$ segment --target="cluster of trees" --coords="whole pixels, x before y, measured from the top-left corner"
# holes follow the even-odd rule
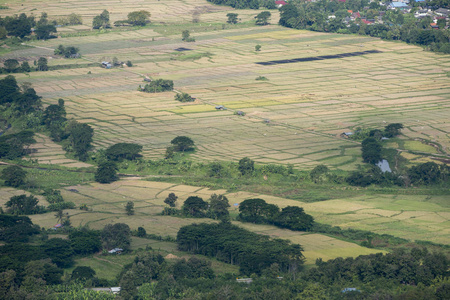
[[[244,9],[248,8],[253,9],[259,9],[260,7],[264,7],[268,9],[276,9],[277,7],[275,3],[275,1],[267,0],[244,0],[240,1],[230,0],[206,0],[209,2],[219,5],[225,5],[230,6],[237,9]]]
[[[399,123],[391,123],[387,125],[386,125],[383,130],[377,129],[365,128],[357,127],[353,133],[350,137],[351,139],[361,141],[368,138],[372,138],[378,141],[380,141],[383,137],[388,138],[392,138],[397,136],[401,134],[401,129],[404,129],[403,124]]]
[[[433,162],[427,162],[425,163],[419,164],[408,169],[407,173],[409,177],[411,184],[420,185],[424,185],[443,184],[448,186],[450,179],[450,167],[445,164],[437,164]]]
[[[429,17],[422,19],[416,19],[413,13],[405,14],[398,10],[390,11],[386,11],[386,6],[381,6],[377,3],[373,2],[369,4],[369,0],[340,2],[323,0],[314,2],[301,2],[289,3],[280,8],[280,17],[279,24],[287,27],[299,29],[307,29],[315,31],[346,33],[355,33],[393,40],[400,40],[410,43],[429,46],[432,51],[438,51],[446,53],[450,53],[450,46],[448,34],[443,28],[439,30],[432,30],[430,25],[433,20]],[[367,19],[371,19],[379,15],[379,11],[385,11],[383,18],[384,24],[367,25],[358,20],[347,25],[342,20],[351,15],[347,10],[358,11]],[[328,19],[329,15],[334,15],[336,18]],[[363,7],[369,7],[369,9],[363,11]]]
[[[157,80],[152,81],[148,84],[146,84],[143,88],[141,87],[138,89],[144,92],[150,93],[154,93],[168,91],[172,91],[173,89],[174,84],[172,80],[157,79]]]
[[[176,100],[182,102],[191,102],[195,101],[195,98],[194,98],[187,93],[177,93],[174,98]]]
[[[5,106],[7,110],[7,115],[14,117],[19,117],[37,110],[40,110],[41,106],[41,97],[37,95],[34,89],[27,85],[22,86],[22,88],[19,87],[16,80],[14,76],[9,75],[4,78],[0,80],[0,104]]]
[[[189,217],[201,218],[205,217],[220,220],[229,220],[229,213],[228,208],[230,207],[229,202],[226,196],[222,195],[212,194],[208,200],[204,201],[201,197],[195,196],[191,196],[186,199],[183,204],[181,210],[176,209],[176,202],[178,198],[174,193],[170,193],[164,202],[170,206],[164,209],[162,213],[164,215],[183,215]]]
[[[349,282],[356,279],[357,281],[367,283],[375,281],[386,280],[392,281],[398,284],[416,285],[420,283],[427,286],[431,284],[435,278],[448,276],[449,260],[447,256],[441,253],[429,253],[426,248],[413,248],[409,251],[399,249],[393,252],[384,255],[380,253],[366,256],[360,256],[356,258],[338,258],[325,262],[319,259],[316,263],[317,267],[306,272],[301,276],[311,281],[319,282],[325,284],[333,284],[340,281]]]
[[[278,227],[299,231],[308,231],[314,226],[314,220],[312,216],[305,213],[303,208],[295,206],[287,206],[280,211],[277,205],[267,203],[262,199],[248,199],[239,204],[239,209],[240,213],[238,219],[245,222],[250,222],[260,224],[272,224]]]
[[[23,38],[30,35],[32,31],[31,30],[36,24],[34,16],[28,16],[24,13],[20,14],[21,15],[8,16],[4,18],[0,18],[0,38],[3,39],[7,37],[7,35],[19,38]]]
[[[57,55],[61,55],[67,58],[79,57],[79,49],[73,46],[69,46],[65,47],[63,45],[59,45],[54,51],[54,54]]]
[[[8,59],[3,62],[3,66],[4,67],[0,68],[0,73],[19,73],[23,72],[25,73],[35,71],[48,71],[48,62],[47,58],[43,57],[40,57],[37,61],[35,60],[33,64],[33,68],[32,65],[31,67],[28,61],[24,61],[21,63],[16,59]]]
[[[86,160],[88,157],[87,153],[91,148],[91,144],[93,136],[93,130],[88,124],[80,123],[74,120],[67,121],[63,98],[59,99],[57,104],[49,105],[43,111],[41,101],[41,97],[37,95],[34,89],[27,85],[20,88],[14,76],[10,75],[0,80],[0,103],[6,107],[6,114],[10,120],[25,119],[26,125],[31,128],[35,128],[42,124],[50,133],[50,137],[57,142],[63,142],[63,148],[67,151],[72,153],[81,160]],[[25,131],[14,134],[7,133],[0,137],[0,157],[5,157],[12,159],[23,156],[26,152],[25,147],[34,142],[33,133],[29,131]]]
[[[195,224],[182,227],[177,234],[177,242],[179,250],[205,255],[210,257],[214,257],[220,261],[232,264],[239,265],[241,274],[262,274],[263,270],[269,268],[274,264],[278,264],[281,272],[297,272],[303,263],[302,247],[296,244],[291,244],[286,240],[282,240],[278,239],[272,240],[267,236],[256,234],[234,225],[224,222],[216,224]]]

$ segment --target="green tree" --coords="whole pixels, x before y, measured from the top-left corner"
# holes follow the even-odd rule
[[[23,184],[24,184],[27,173],[27,172],[20,167],[19,166],[11,165],[2,170],[1,176],[4,181],[5,179],[5,185],[13,187],[18,187]]]
[[[107,161],[100,164],[99,165],[95,174],[95,181],[100,183],[104,183],[106,184],[118,180],[117,171],[117,167],[115,163],[111,161]]]
[[[131,239],[131,231],[128,225],[123,223],[117,223],[113,224],[107,224],[102,231],[101,236],[102,241],[105,249],[112,249],[117,247],[126,250],[130,249]]]
[[[380,143],[376,140],[373,138],[366,138],[366,139],[362,141],[362,155],[363,161],[367,163],[374,164],[378,163],[382,158],[381,153],[382,147]]]
[[[400,134],[400,130],[403,128],[403,124],[399,123],[394,123],[386,125],[384,131],[384,136],[390,138],[394,137]]]
[[[80,229],[74,230],[70,232],[69,237],[70,242],[73,249],[76,254],[85,255],[96,253],[100,251],[102,247],[100,236],[100,234],[98,231],[90,230],[86,228],[82,228]]]
[[[84,161],[88,158],[87,153],[90,148],[91,148],[91,144],[93,137],[94,132],[92,128],[88,124],[76,122],[77,121],[73,121],[69,123],[66,129],[69,134],[68,140],[70,144],[68,149],[74,152],[75,154],[80,160]]]
[[[4,78],[0,80],[0,104],[9,103],[13,102],[19,95],[20,97],[20,89],[14,76],[10,75],[9,75]]]
[[[195,38],[191,37],[190,34],[189,30],[183,30],[182,33],[182,41],[189,42],[195,42]]]
[[[129,13],[128,16],[128,20],[127,18],[128,23],[134,26],[144,26],[151,21],[149,19],[151,15],[150,12],[143,10],[139,10],[141,11],[134,11]]]
[[[106,149],[105,153],[108,159],[116,161],[122,161],[123,159],[132,160],[136,159],[136,158],[141,156],[139,153],[141,152],[143,147],[140,145],[132,143],[118,143],[111,146]]]
[[[229,218],[229,213],[228,208],[230,207],[229,202],[226,196],[221,194],[220,195],[214,194],[212,194],[209,200],[209,216],[214,219],[219,219],[224,220]]]
[[[182,208],[183,212],[187,215],[189,215],[193,217],[203,217],[205,214],[205,212],[208,207],[208,203],[206,202],[201,198],[197,196],[189,196],[185,201]]]
[[[193,149],[194,145],[194,141],[190,138],[185,136],[178,136],[172,140],[171,143],[173,146],[175,150],[183,152],[187,150],[189,150]]]
[[[29,72],[31,71],[31,67],[27,61],[23,61],[25,62],[22,62],[21,67],[19,68],[21,68],[23,72]]]
[[[168,197],[164,200],[164,203],[168,204],[170,207],[174,207],[176,206],[176,202],[178,198],[175,194],[176,193],[169,193]]]
[[[231,24],[235,24],[238,23],[238,14],[234,13],[229,13],[226,15],[228,19],[227,22],[227,23]]]
[[[266,203],[263,199],[256,198],[254,199],[247,199],[240,203],[239,208],[239,218],[244,221],[248,222],[257,223],[267,223],[271,222],[274,217],[279,213],[279,208],[275,205]]]
[[[261,50],[261,44],[260,46],[259,44],[255,46],[255,51],[257,51],[257,52]]]
[[[172,80],[157,79],[144,86],[143,91],[149,93],[154,93],[168,91],[172,91],[174,85]]]
[[[183,30],[182,33],[182,40],[185,41],[190,38],[190,34],[189,30]]]
[[[111,28],[110,22],[110,18],[109,13],[107,10],[104,10],[101,14],[94,17],[93,22],[93,29]]]
[[[138,227],[137,234],[138,237],[145,237],[147,234],[145,228],[141,227]]]
[[[8,31],[8,35],[14,36],[19,38],[23,38],[26,36],[31,34],[31,29],[35,24],[34,16],[29,16],[29,17],[24,13],[23,13],[18,16],[15,16],[11,18],[9,18],[5,25],[6,30]]]
[[[323,176],[327,174],[329,170],[325,165],[317,165],[310,173],[310,179],[316,183],[320,182],[324,180]]]
[[[242,175],[251,175],[254,171],[255,170],[254,165],[254,161],[247,157],[245,157],[240,160],[239,161],[238,168]]]
[[[268,11],[264,11],[260,13],[255,17],[256,21],[256,25],[267,25],[269,24],[269,20],[271,16],[271,13]]]
[[[43,57],[40,57],[38,60],[37,65],[37,69],[40,71],[48,71],[48,62],[47,58]]]
[[[8,209],[8,213],[19,215],[27,215],[34,214],[38,213],[42,211],[38,205],[39,201],[35,196],[31,195],[28,196],[24,194],[22,195],[14,196],[10,198],[10,200],[5,203],[5,205]]]
[[[280,227],[298,231],[307,231],[311,229],[313,225],[314,221],[313,217],[309,215],[304,212],[303,208],[295,206],[288,206],[283,208],[280,213],[276,216],[274,220],[274,224]]]
[[[68,23],[68,25],[81,25],[82,23],[82,16],[80,14],[72,13],[67,17]]]
[[[127,215],[134,215],[135,211],[134,213],[134,202],[132,201],[128,201],[125,208],[126,210]]]
[[[51,24],[48,24],[44,25],[39,25],[35,28],[35,32],[37,39],[41,40],[45,40],[55,37],[51,34],[54,33],[58,32],[57,31],[55,26]]]
[[[19,62],[15,59],[6,59],[3,64],[6,71],[10,73],[15,72],[18,70],[19,66]]]

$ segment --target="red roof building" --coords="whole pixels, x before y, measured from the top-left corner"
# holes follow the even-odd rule
[[[275,1],[275,4],[279,7],[283,6],[287,4],[285,1],[281,0],[277,1]]]

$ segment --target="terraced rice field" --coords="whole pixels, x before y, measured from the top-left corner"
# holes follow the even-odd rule
[[[449,146],[448,121],[450,87],[445,73],[450,69],[449,56],[428,53],[425,57],[421,48],[364,37],[291,30],[275,26],[247,28],[219,30],[194,34],[198,42],[182,43],[179,35],[164,36],[153,29],[146,29],[77,38],[67,38],[34,43],[39,46],[55,47],[61,43],[79,47],[85,59],[96,61],[115,56],[123,60],[130,59],[135,62],[135,67],[114,69],[89,68],[33,73],[25,80],[32,82],[46,103],[56,103],[58,98],[64,98],[70,116],[92,125],[95,129],[95,146],[101,149],[116,142],[134,142],[144,145],[145,157],[160,158],[172,138],[178,135],[188,135],[197,143],[196,157],[212,160],[237,160],[247,155],[258,162],[290,164],[303,168],[311,168],[320,163],[333,168],[352,169],[361,162],[358,144],[338,137],[341,132],[350,131],[358,126],[382,128],[386,122],[399,122],[405,125],[404,133],[406,137],[433,140],[447,151]],[[145,75],[173,80],[178,91],[186,92],[197,98],[195,103],[182,104],[174,100],[174,92],[151,94],[135,91]],[[257,62],[331,55],[376,50],[381,52],[333,59],[263,66]],[[186,55],[203,58],[195,60],[177,60]],[[229,110],[216,112],[215,105],[224,105]],[[232,114],[237,110],[243,110],[247,115],[242,117]],[[180,52],[174,50],[181,46],[193,50]],[[255,44],[262,44],[262,51],[254,52]],[[267,81],[254,80],[259,76],[267,77]]]

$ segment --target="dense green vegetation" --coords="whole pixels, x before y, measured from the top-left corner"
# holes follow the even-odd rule
[[[273,264],[277,264],[283,272],[297,272],[303,262],[302,249],[300,245],[291,244],[285,240],[270,240],[269,237],[253,233],[231,224],[222,222],[218,224],[195,224],[183,227],[179,231],[177,237],[178,246],[180,250],[216,257],[218,260],[233,264],[239,265],[241,273],[249,275],[255,273],[261,275],[264,269],[270,268]]]

